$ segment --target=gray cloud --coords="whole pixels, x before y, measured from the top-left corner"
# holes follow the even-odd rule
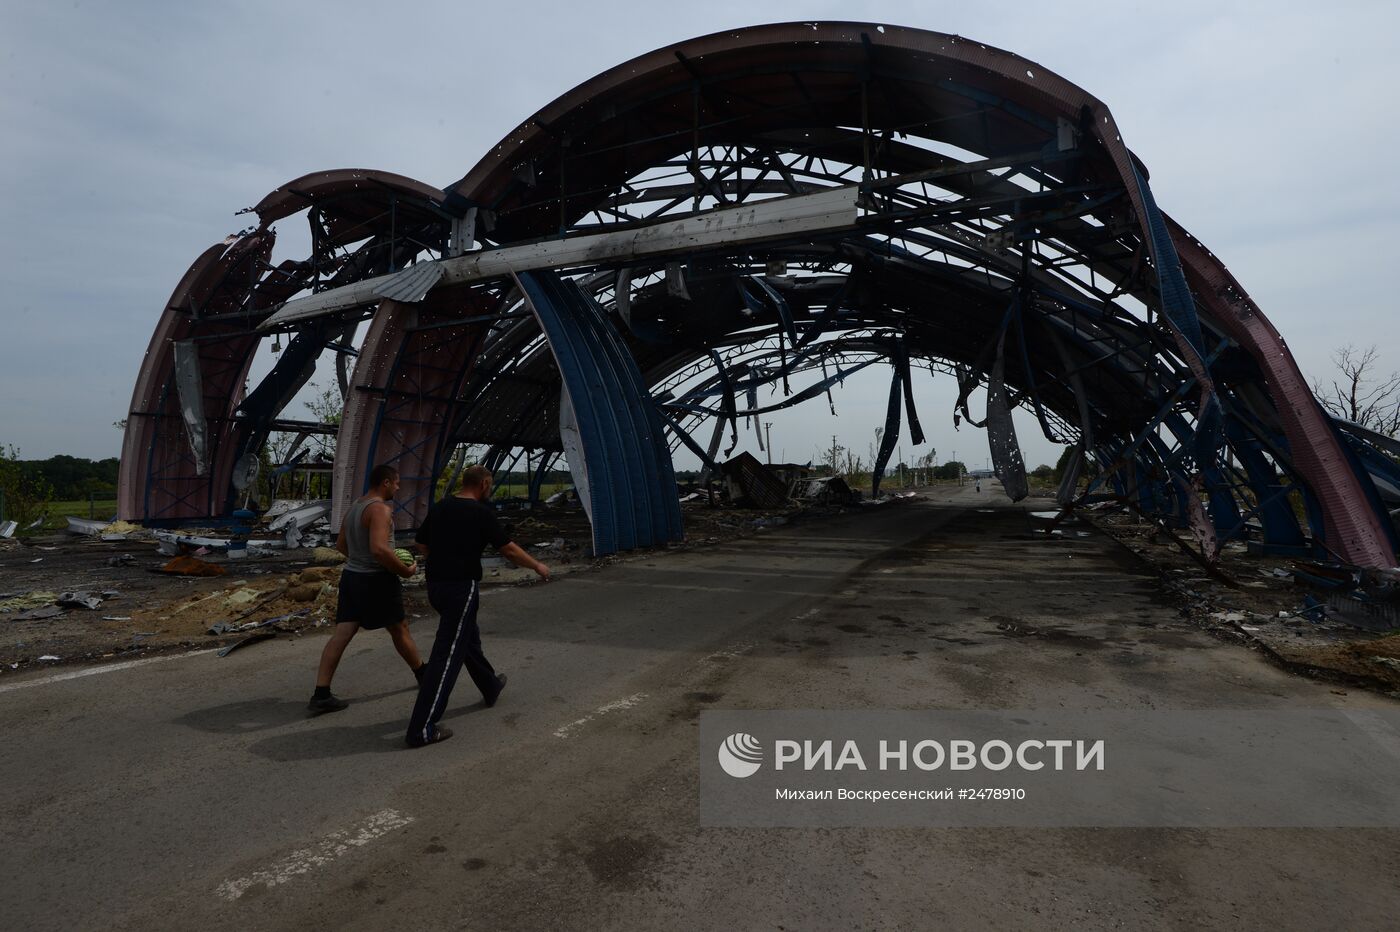
[[[1331,350],[1342,343],[1379,343],[1384,361],[1400,368],[1400,335],[1388,322],[1391,293],[1380,281],[1396,231],[1400,192],[1379,159],[1400,141],[1390,96],[1400,77],[1394,46],[1396,12],[1384,3],[1351,4],[1341,16],[1334,7],[1208,3],[1138,6],[1073,3],[1019,7],[915,3],[495,4],[426,3],[395,10],[380,4],[146,4],[36,5],[0,13],[0,199],[0,290],[6,338],[0,351],[0,441],[21,445],[26,455],[116,455],[120,438],[109,424],[121,416],[160,307],[195,254],[245,224],[233,213],[294,176],[326,167],[376,167],[441,185],[455,179],[521,120],[575,84],[633,56],[683,38],[759,22],[817,18],[888,22],[960,34],[1017,52],[1087,88],[1111,105],[1127,141],[1149,166],[1159,202],[1224,260],[1286,337],[1307,374],[1324,374]],[[874,372],[851,380],[832,420],[822,404],[775,417],[774,438],[797,461],[829,443],[832,431],[862,454],[883,417],[886,377]],[[929,385],[920,410],[934,446],[974,463],[986,456],[982,432],[950,428],[951,385]],[[1024,418],[1020,424],[1029,463],[1052,461],[1057,452]]]

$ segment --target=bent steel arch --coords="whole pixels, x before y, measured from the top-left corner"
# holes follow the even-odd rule
[[[756,388],[780,385],[786,399],[812,399],[831,377],[792,390],[826,361],[887,358],[893,371],[889,418],[916,417],[910,362],[954,372],[967,391],[985,382],[999,465],[1014,488],[1018,465],[1008,408],[1025,405],[1054,439],[1077,443],[1125,497],[1195,530],[1207,549],[1259,522],[1266,546],[1301,547],[1304,538],[1289,499],[1307,503],[1313,547],[1359,565],[1395,565],[1394,487],[1360,435],[1336,426],[1317,405],[1279,334],[1216,257],[1156,207],[1145,166],[1127,149],[1105,104],[1061,77],[1013,54],[953,36],[875,24],[807,23],[755,27],[690,40],[639,57],[584,83],[532,115],[460,179],[441,190],[386,173],[348,171],[306,176],[263,199],[257,229],[200,257],[170,302],[139,377],[124,449],[120,512],[129,519],[198,518],[226,509],[235,462],[258,444],[327,342],[345,359],[347,326],[371,319],[347,392],[335,472],[341,506],[360,491],[374,462],[399,462],[405,480],[398,525],[416,525],[457,443],[488,444],[494,466],[519,449],[538,451],[540,467],[562,452],[560,350],[584,369],[618,371],[610,345],[624,346],[670,433],[626,454],[638,464],[679,443],[712,459],[724,433],[757,410]],[[674,538],[680,531],[657,517],[670,471],[648,468],[632,488],[613,477],[598,502],[626,524],[620,535],[594,531],[599,551]],[[564,273],[610,329],[588,347],[556,345],[565,331],[542,332],[536,300],[575,301],[569,289],[522,294],[519,272]],[[305,209],[313,227],[312,257],[271,268],[272,223]],[[244,399],[240,382],[260,335],[290,333],[287,365]],[[631,442],[587,415],[579,426],[599,463]],[[202,404],[191,407],[191,373],[177,379],[174,342],[194,341]]]

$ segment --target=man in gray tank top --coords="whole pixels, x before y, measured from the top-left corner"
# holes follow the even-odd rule
[[[423,663],[405,619],[400,578],[409,578],[417,571],[416,563],[405,564],[394,552],[392,501],[400,485],[398,472],[390,465],[378,465],[370,472],[370,491],[352,504],[343,522],[335,548],[347,556],[341,575],[335,630],[327,642],[320,658],[314,694],[308,708],[315,713],[344,710],[348,703],[330,693],[331,680],[348,645],[360,628],[386,628],[397,651],[421,681]]]

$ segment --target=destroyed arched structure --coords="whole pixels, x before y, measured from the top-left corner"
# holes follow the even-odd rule
[[[460,180],[441,190],[384,172],[343,170],[310,175],[277,189],[255,208],[257,226],[204,252],[180,283],[158,324],[136,387],[123,453],[120,514],[150,522],[196,520],[228,513],[250,456],[273,429],[330,429],[284,422],[280,414],[324,351],[335,354],[347,394],[335,466],[338,518],[377,462],[397,462],[405,482],[397,526],[416,526],[458,443],[489,444],[488,466],[513,466],[526,451],[538,476],[571,443],[576,478],[584,478],[599,552],[677,539],[682,532],[668,453],[682,444],[711,461],[744,416],[813,398],[858,366],[891,364],[890,438],[904,416],[917,436],[917,368],[940,369],[988,390],[987,418],[998,468],[1013,492],[1022,473],[1008,409],[1023,404],[1052,438],[1072,442],[1105,471],[1102,487],[1145,511],[1193,528],[1207,547],[1257,526],[1267,547],[1323,552],[1363,566],[1394,565],[1396,470],[1353,427],[1331,420],[1317,405],[1279,334],[1218,259],[1155,206],[1145,166],[1127,149],[1105,104],[1034,62],[959,37],[874,24],[808,23],[765,26],[698,38],[636,58],[579,86],[527,119]],[[312,256],[272,267],[273,223],[304,210],[312,226]],[[275,333],[289,341],[272,373],[244,396],[243,386],[257,341]],[[759,409],[756,388],[781,384],[783,395]],[[362,320],[369,324],[358,348],[349,339]]]

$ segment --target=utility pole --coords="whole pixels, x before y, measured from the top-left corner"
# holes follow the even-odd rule
[[[767,461],[770,466],[772,463],[771,451],[772,447],[771,438],[771,430],[772,422],[764,422],[767,452]]]
[[[832,474],[834,477],[837,473],[838,465],[838,451],[837,436],[833,434],[832,441]]]

